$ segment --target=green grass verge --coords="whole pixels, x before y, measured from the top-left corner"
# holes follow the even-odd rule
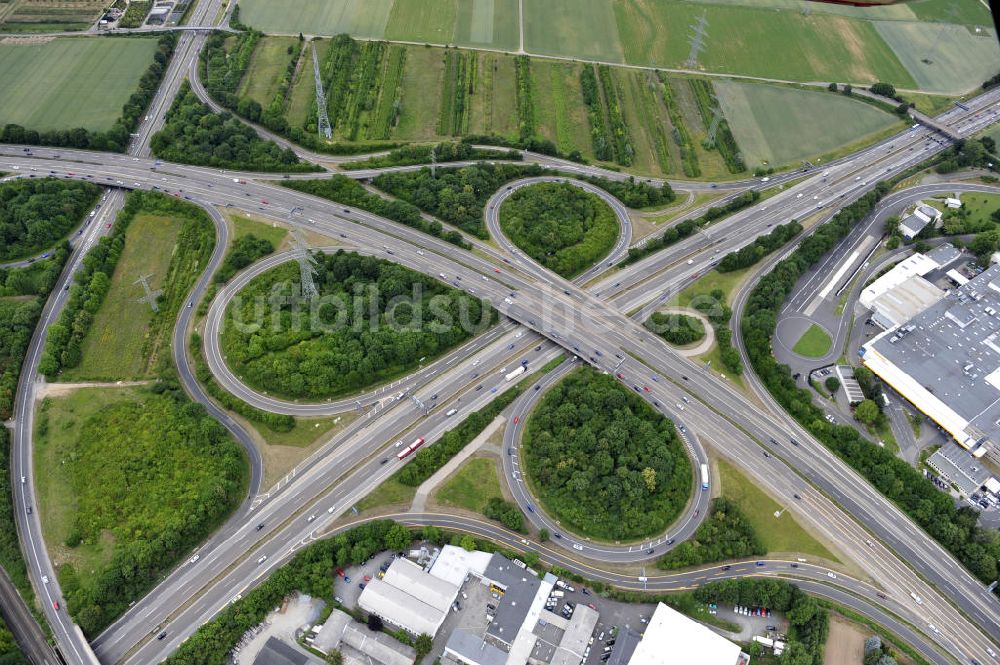
[[[463,463],[455,473],[444,482],[433,495],[438,502],[445,506],[462,508],[475,512],[481,513],[490,499],[503,497],[496,468],[498,462],[493,458],[472,458]]]
[[[832,562],[839,562],[838,558],[824,545],[801,526],[787,510],[778,518],[773,517],[775,512],[782,509],[781,506],[727,461],[719,460],[717,464],[722,484],[722,494],[736,503],[766,548],[769,553],[794,553],[817,556]]]
[[[811,324],[810,326],[794,345],[793,350],[797,354],[808,357],[819,358],[825,356],[829,351],[832,345],[832,341],[828,333],[822,328],[815,324]]]

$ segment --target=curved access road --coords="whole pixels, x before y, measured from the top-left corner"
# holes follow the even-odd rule
[[[603,189],[583,181],[557,176],[542,176],[513,181],[495,194],[487,201],[485,214],[486,226],[491,236],[510,256],[523,256],[522,265],[527,264],[533,267],[532,272],[550,280],[554,274],[529,256],[506,237],[499,220],[500,209],[504,202],[519,189],[542,183],[550,182],[565,183],[579,188],[600,198],[614,213],[619,225],[619,233],[615,244],[608,254],[603,257],[591,268],[574,278],[576,283],[585,283],[624,257],[632,242],[633,229],[628,209],[621,201]]]
[[[552,544],[580,552],[579,556],[610,563],[635,563],[661,556],[673,548],[675,544],[690,538],[708,515],[711,495],[700,488],[699,466],[708,463],[708,456],[697,437],[692,434],[675,412],[667,411],[657,400],[653,406],[678,425],[678,435],[693,466],[692,495],[683,513],[668,528],[664,534],[646,540],[621,544],[596,541],[573,534],[557,520],[548,515],[541,504],[532,495],[527,481],[521,454],[521,438],[527,419],[547,390],[564,378],[578,365],[570,360],[538,381],[534,389],[527,391],[513,402],[503,435],[502,467],[507,485],[515,501],[532,524],[539,529],[546,528],[554,539]]]

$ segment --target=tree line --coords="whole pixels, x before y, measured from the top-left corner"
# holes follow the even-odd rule
[[[117,152],[124,152],[129,144],[131,133],[135,131],[154,97],[174,51],[178,37],[176,32],[166,32],[158,38],[158,47],[153,57],[153,61],[140,79],[137,90],[131,95],[123,107],[121,116],[107,132],[96,132],[83,128],[76,128],[65,130],[51,130],[42,132],[14,124],[6,124],[0,134],[0,143],[7,143],[55,146]]]
[[[100,188],[88,182],[50,178],[14,180],[0,184],[0,261],[8,261],[36,254],[52,246],[67,235],[81,222],[100,195]]]
[[[65,242],[52,252],[51,257],[26,267],[0,271],[0,296],[37,296],[8,300],[0,299],[0,421],[9,419],[12,415],[14,397],[27,350],[41,313],[44,299],[52,289],[70,253],[69,246]]]
[[[613,195],[629,208],[640,209],[650,207],[662,206],[675,200],[676,196],[670,184],[665,181],[659,186],[655,186],[646,181],[638,180],[632,175],[623,180],[616,180],[600,176],[574,175],[570,176],[601,188]]]
[[[414,205],[419,209],[482,239],[489,238],[483,220],[484,208],[487,201],[501,186],[513,180],[542,175],[545,170],[536,165],[488,164],[484,163],[458,168],[438,168],[433,174],[428,167],[415,172],[385,173],[375,178],[373,182],[378,188]]]
[[[465,249],[471,248],[471,244],[467,242],[459,232],[453,229],[447,229],[437,220],[429,221],[423,218],[418,207],[406,201],[388,199],[368,191],[357,181],[341,174],[334,174],[327,178],[319,180],[288,180],[281,183],[287,187],[343,204],[363,209],[375,214],[411,227]]]
[[[197,380],[211,397],[225,408],[243,416],[253,423],[264,426],[273,432],[280,433],[292,431],[296,424],[296,420],[291,415],[281,414],[263,410],[253,406],[224,389],[217,382],[202,353],[201,336],[196,332],[192,332],[189,346],[193,360]]]
[[[241,291],[241,300],[230,305],[220,343],[234,371],[256,388],[292,398],[328,398],[362,389],[412,370],[422,358],[432,359],[496,322],[498,314],[489,304],[440,282],[393,263],[343,250],[327,255],[315,254],[314,281],[324,304],[311,316],[309,303],[299,296],[299,266],[293,262],[279,266],[255,278]],[[338,298],[345,306],[339,309],[328,302]],[[259,327],[253,323],[258,311],[263,312]],[[282,299],[274,298],[273,286],[278,288]]]
[[[796,586],[783,580],[774,579],[742,578],[709,583],[695,590],[694,595],[697,600],[706,603],[716,603],[722,606],[764,607],[784,614],[789,623],[788,638],[785,651],[777,661],[781,665],[822,665],[824,649],[829,629],[828,611],[814,597],[807,595]]]
[[[652,238],[643,245],[629,248],[627,257],[623,264],[631,264],[693,234],[699,229],[722,217],[726,216],[752,205],[760,198],[760,192],[756,190],[747,190],[724,205],[711,207],[699,218],[685,220],[668,228],[659,236]]]
[[[422,447],[412,458],[395,476],[399,483],[416,488],[443,466],[477,436],[515,399],[523,392],[523,387],[519,384],[502,393],[482,408],[470,414],[456,427],[447,431],[431,446]]]
[[[506,500],[500,497],[491,497],[483,509],[483,514],[488,518],[498,521],[510,530],[518,532],[526,532],[524,525],[524,517],[519,507],[514,503]]]
[[[686,505],[692,486],[692,468],[671,422],[656,412],[644,401],[619,384],[615,379],[587,368],[576,371],[561,381],[546,394],[526,424],[523,443],[524,466],[539,499],[564,525],[582,534],[604,539],[627,539],[644,537],[664,531]]]
[[[166,124],[152,137],[151,148],[156,157],[179,163],[254,171],[305,172],[322,170],[318,166],[300,161],[290,148],[283,149],[273,142],[261,138],[255,130],[227,112],[215,114],[207,104],[200,101],[188,82],[184,81],[166,117]]]
[[[658,567],[669,570],[728,560],[765,555],[766,550],[751,524],[743,514],[736,503],[724,497],[719,497],[712,501],[709,515],[698,528],[692,538],[680,544],[657,562]]]
[[[116,402],[98,410],[81,422],[72,461],[65,469],[73,499],[70,530],[64,544],[72,549],[82,544],[95,545],[106,530],[115,535],[110,561],[98,571],[78,571],[68,562],[57,570],[67,608],[86,635],[93,637],[124,611],[130,603],[150,589],[156,580],[209,534],[243,499],[248,468],[241,448],[201,405],[191,402],[178,384],[166,375],[136,400]],[[43,407],[38,428],[41,439],[61,423],[48,422],[48,410]]]
[[[29,662],[20,649],[14,639],[13,635],[1,617],[0,619],[0,665],[29,665]]]
[[[724,256],[716,268],[718,272],[723,273],[750,267],[769,254],[777,250],[801,232],[802,226],[795,219],[785,224],[778,226],[769,233],[758,237],[751,243]]]
[[[682,346],[688,345],[705,338],[705,327],[701,320],[695,317],[677,313],[654,312],[644,325],[651,330],[673,345]]]
[[[439,163],[456,161],[489,160],[522,161],[523,157],[519,151],[478,148],[467,142],[443,142],[435,145],[408,145],[393,150],[386,154],[373,156],[365,160],[347,162],[340,165],[343,170],[355,170],[424,164],[429,164],[433,160]]]
[[[523,251],[542,265],[563,277],[571,278],[597,263],[612,249],[619,234],[618,219],[610,207],[597,196],[567,183],[543,182],[516,190],[501,206],[499,220],[504,233]]]
[[[168,665],[196,665],[219,664],[227,662],[229,653],[246,631],[262,623],[268,614],[287,597],[296,592],[330,600],[334,597],[334,580],[339,578],[335,573],[337,568],[360,564],[383,550],[399,551],[406,550],[414,538],[411,532],[400,524],[385,520],[366,523],[330,538],[317,541],[301,550],[286,564],[276,570],[261,584],[226,606],[224,610],[210,621],[204,624],[164,662]],[[428,535],[440,538],[440,530],[428,527]]]
[[[910,516],[916,523],[948,550],[979,579],[988,583],[998,577],[997,561],[1000,557],[1000,536],[977,526],[978,511],[966,506],[957,507],[948,495],[939,491],[922,474],[888,451],[863,438],[854,427],[832,424],[825,421],[822,410],[813,404],[809,391],[798,387],[787,366],[779,364],[772,354],[771,339],[775,331],[777,315],[798,279],[813,266],[860,222],[891,189],[891,183],[879,182],[873,191],[846,207],[802,242],[788,258],[778,263],[752,290],[741,322],[744,347],[756,373],[777,401],[803,426]]]
[[[253,234],[248,234],[235,240],[214,277],[216,283],[226,283],[239,271],[263,257],[271,254],[274,250],[273,244],[270,240],[259,238]]]

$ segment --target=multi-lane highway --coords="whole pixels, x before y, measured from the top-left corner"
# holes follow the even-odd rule
[[[881,177],[903,170],[941,148],[929,142],[927,130],[915,130],[846,160],[754,208],[709,228],[708,237],[695,237],[605,278],[590,292],[545,273],[518,253],[502,260],[461,252],[445,243],[355,209],[342,212],[330,203],[262,182],[233,183],[231,176],[207,169],[166,165],[154,172],[148,160],[63,151],[59,159],[20,155],[0,157],[0,165],[39,166],[59,177],[86,177],[124,187],[168,189],[205,206],[229,204],[238,207],[269,199],[265,213],[336,239],[344,233],[358,248],[379,255],[388,247],[398,262],[433,275],[443,272],[471,285],[505,314],[568,350],[597,347],[623,356],[620,370],[630,377],[661,376],[649,398],[672,404],[693,397],[684,417],[692,430],[721,446],[775,495],[786,499],[796,489],[806,503],[801,516],[841,544],[915,626],[921,627],[924,613],[932,613],[941,632],[923,636],[948,652],[989,663],[987,651],[998,636],[995,601],[954,560],[848,468],[796,426],[747,404],[727,383],[680,358],[622,314],[619,300],[643,305],[665,293],[647,282],[652,274],[660,281],[689,279],[721,253],[740,247],[777,220],[806,215],[840,199],[849,200]],[[113,661],[127,654],[131,662],[155,662],[231,599],[231,592],[257,580],[337,514],[310,520],[305,512],[341,496],[340,510],[382,480],[393,468],[379,459],[391,450],[391,438],[417,424],[433,436],[449,425],[415,413],[416,407],[403,399],[377,417],[360,420],[350,433],[356,444],[328,446],[309,469],[255,505],[253,517],[235,522],[211,555],[169,577],[120,622],[101,639]],[[971,102],[972,112],[944,114],[940,120],[966,130],[992,122],[995,93]],[[18,410],[17,464],[30,476],[31,395],[24,410]],[[43,569],[52,572],[39,535],[30,567],[38,585]],[[170,620],[168,641],[147,641],[153,614]],[[61,648],[81,641],[68,623],[56,634]],[[345,481],[332,486],[322,472],[331,468],[352,472]],[[919,592],[925,603],[919,608],[905,602],[909,591]],[[15,499],[21,507],[32,496],[28,482]],[[32,383],[37,347],[22,378]],[[258,566],[248,553],[269,552],[265,566]],[[491,394],[481,390],[465,402],[484,403]],[[761,446],[783,446],[768,459],[761,455]],[[802,444],[793,448],[785,443],[790,429]],[[258,532],[251,524],[264,517],[271,526]],[[60,306],[58,290],[47,305],[49,313]],[[436,379],[458,385],[460,372]],[[599,299],[629,289],[610,303]],[[79,247],[64,279],[83,253]],[[57,623],[64,624],[64,613],[55,613]],[[82,653],[73,662],[88,662]],[[678,259],[691,254],[691,263]]]

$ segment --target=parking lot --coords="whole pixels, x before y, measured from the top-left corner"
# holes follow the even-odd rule
[[[343,569],[344,576],[338,575],[334,583],[334,593],[336,600],[346,607],[353,608],[357,607],[359,597],[362,590],[361,585],[376,577],[380,571],[380,567],[389,563],[396,553],[387,551],[376,554],[367,562],[359,566],[350,566]]]

